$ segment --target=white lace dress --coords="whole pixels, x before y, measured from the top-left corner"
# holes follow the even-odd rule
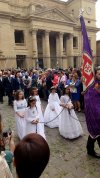
[[[44,129],[43,131],[42,124],[41,123],[36,124],[32,124],[32,121],[36,121],[38,118],[39,122],[41,122],[39,111],[36,105],[35,107],[29,108],[31,107],[27,108],[26,115],[26,135],[32,133],[37,133],[41,135],[41,136],[45,138]]]
[[[67,104],[69,107],[69,111],[66,107],[61,114],[61,116],[59,122],[59,129],[60,135],[64,137],[64,138],[73,139],[83,135],[83,131],[81,125],[75,112],[74,109],[70,109],[72,106],[72,104],[69,96],[67,95],[62,95],[60,101],[61,99],[61,104]]]
[[[36,105],[39,111],[40,119],[41,122],[45,122],[44,121],[44,119],[41,105],[41,101],[39,95],[35,95],[36,101]],[[43,123],[41,124],[43,128],[44,130],[44,124]]]
[[[59,122],[60,116],[58,116],[61,111],[60,102],[58,94],[56,93],[53,94],[52,92],[49,96],[48,103],[44,113],[44,119],[45,123],[47,124],[44,124],[51,128],[59,127]],[[55,117],[56,119],[55,120],[49,123],[46,123],[47,122],[48,122],[54,119]]]
[[[24,100],[17,100],[19,101],[15,100],[14,101],[14,109],[15,113],[16,127],[17,134],[20,139],[22,139],[25,135],[26,125],[26,121],[24,116],[23,118],[19,116],[18,115],[17,113],[25,115],[26,110],[27,106],[27,102],[26,99],[22,99]]]

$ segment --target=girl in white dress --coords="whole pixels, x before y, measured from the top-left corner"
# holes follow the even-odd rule
[[[48,103],[44,113],[44,118],[46,124],[44,124],[51,128],[59,127],[59,122],[60,116],[58,116],[61,111],[60,102],[58,94],[57,95],[56,90],[54,86],[52,87],[51,88],[51,92],[48,99]],[[49,123],[46,123],[47,122],[51,121],[53,119],[56,118],[55,120]]]
[[[37,106],[36,105],[36,98],[31,96],[30,95],[29,100],[28,102],[29,106],[26,112],[26,135],[32,133],[37,133],[41,135],[41,136],[45,138],[44,129],[43,131],[42,124],[38,122],[41,122],[40,117],[39,110]]]
[[[19,90],[16,92],[16,99],[14,101],[14,109],[15,113],[16,125],[16,129],[18,137],[21,139],[25,136],[26,124],[25,118],[25,114],[27,106],[27,102],[25,98],[24,100],[24,95],[23,91]]]
[[[70,90],[68,86],[67,85],[63,92],[63,96],[61,96],[61,104],[60,104],[64,109],[61,114],[61,117],[59,123],[59,129],[60,135],[64,137],[64,138],[73,139],[83,135],[83,131],[80,123],[73,108],[73,105],[69,96],[70,92]]]
[[[41,126],[42,125],[44,131],[44,119],[42,110],[40,96],[39,98],[38,92],[38,88],[34,87],[31,89],[30,96],[32,96],[36,98],[36,106],[38,109],[40,117],[40,121],[42,122]]]

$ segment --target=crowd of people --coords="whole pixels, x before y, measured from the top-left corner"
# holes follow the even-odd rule
[[[90,89],[84,96],[82,80],[81,71],[77,69],[70,68],[66,70],[57,69],[39,70],[30,69],[30,70],[21,69],[21,70],[5,70],[0,71],[0,103],[4,103],[3,97],[8,95],[8,105],[13,106],[15,114],[15,119],[17,136],[19,137],[20,141],[17,147],[14,146],[12,136],[8,136],[10,139],[10,146],[12,143],[11,149],[9,154],[12,160],[12,154],[15,158],[15,164],[17,173],[20,178],[24,175],[24,177],[28,178],[27,171],[28,167],[30,171],[30,178],[32,174],[32,168],[31,163],[35,165],[30,158],[32,153],[34,158],[35,154],[31,152],[32,147],[29,148],[28,143],[33,143],[33,136],[36,141],[36,145],[40,144],[40,150],[41,148],[41,140],[46,147],[42,149],[47,149],[47,156],[43,155],[46,161],[40,171],[39,176],[37,173],[38,171],[37,164],[34,171],[38,176],[33,176],[34,178],[38,178],[41,174],[47,164],[49,159],[50,153],[45,133],[45,129],[44,125],[52,128],[58,127],[60,135],[65,138],[70,139],[79,138],[77,137],[83,136],[83,130],[80,123],[75,111],[80,112],[85,110],[87,125],[90,135],[88,139],[87,146],[87,152],[88,154],[97,158],[100,158],[100,156],[95,152],[94,148],[94,144],[97,139],[99,146],[100,146],[99,126],[96,130],[94,128],[96,124],[92,124],[89,119],[90,115],[86,114],[89,112],[91,103],[87,104],[90,101],[91,96],[87,97],[90,93]],[[100,76],[100,69],[98,69],[96,73],[96,87],[99,82]],[[41,100],[47,100],[47,105],[43,113],[42,107]],[[24,165],[23,162],[29,159],[30,163],[30,167],[26,164]],[[93,83],[94,94],[97,90]],[[84,106],[84,98],[87,99],[87,103],[86,102]],[[30,155],[28,159],[26,152]],[[92,112],[91,118],[94,120]],[[41,159],[44,158],[40,154]],[[20,166],[23,168],[21,172]],[[0,134],[2,139],[3,134]],[[1,140],[0,145],[3,145]],[[26,169],[22,166],[23,165],[26,167]],[[91,129],[93,125],[93,130]],[[28,153],[29,150],[31,153]]]
[[[81,109],[84,109],[84,101],[82,93],[83,89],[82,87],[81,77],[81,73],[80,69],[76,69],[70,68],[69,69],[64,71],[64,70],[59,69],[55,70],[56,69],[40,70],[36,70],[32,69],[28,70],[23,69],[19,70],[4,70],[0,71],[0,102],[3,103],[3,96],[6,94],[8,97],[8,104],[11,105],[13,104],[13,97],[16,91],[20,89],[24,91],[24,94],[26,99],[29,97],[31,88],[33,87],[37,87],[40,98],[45,99],[43,100],[48,100],[49,93],[52,86],[55,86],[57,90],[59,97],[61,97],[62,93],[62,91],[65,85],[70,85],[71,91],[70,89],[71,95],[71,97],[73,104],[74,102],[75,110],[81,111]]]
[[[33,132],[37,133],[41,135],[46,139],[44,128],[44,124],[51,128],[58,127],[60,134],[66,138],[75,138],[79,136],[84,135],[82,129],[74,110],[81,112],[82,109],[84,109],[84,101],[83,97],[82,88],[81,74],[80,70],[76,69],[69,68],[69,69],[65,71],[60,69],[49,69],[44,71],[31,69],[29,70],[17,70],[0,71],[0,80],[1,88],[0,86],[1,93],[0,102],[3,103],[3,96],[6,95],[8,96],[8,105],[14,106],[16,124],[17,136],[21,139],[26,135]],[[41,99],[48,100],[48,104],[45,110],[43,115],[41,104]],[[66,120],[64,122],[64,118],[66,118],[66,114],[69,119],[68,123],[67,132],[65,135],[61,133],[65,132],[66,127],[64,127]],[[65,113],[65,108],[67,112]],[[74,130],[73,128],[74,125]]]
[[[12,158],[14,154],[15,159],[15,163],[17,174],[20,175],[19,178],[23,175],[27,174],[24,168],[23,173],[20,169],[20,164],[22,164],[19,159],[23,154],[15,150],[20,149],[24,153],[22,147],[25,149],[25,140],[31,140],[33,136],[35,138],[36,136],[29,135],[35,133],[38,137],[41,135],[44,140],[46,140],[45,129],[44,125],[49,126],[47,127],[53,128],[58,127],[60,135],[61,135],[65,138],[73,139],[83,135],[83,131],[78,119],[75,113],[74,109],[80,112],[82,108],[81,101],[82,84],[81,79],[81,75],[80,71],[75,69],[69,68],[67,71],[50,69],[44,71],[31,69],[32,70],[23,70],[25,69],[17,70],[0,70],[0,103],[2,104],[4,101],[4,96],[8,96],[8,105],[13,106],[15,114],[15,118],[16,128],[17,135],[21,141],[16,148],[14,144],[13,136],[8,134],[6,138],[4,134],[0,134],[4,144],[2,145],[0,142],[2,148],[0,151],[4,151],[4,155],[0,157],[3,167],[5,167],[6,173],[9,174],[9,177],[12,177],[11,172],[7,170],[7,166],[3,160],[4,156],[11,171]],[[43,114],[41,103],[41,99],[49,101]],[[5,138],[9,140],[9,153],[5,149]],[[45,156],[43,157],[47,159],[44,166],[41,171],[42,172],[47,163],[49,159],[49,148],[46,148],[48,152],[47,153],[47,157]],[[67,128],[66,125],[66,116],[68,117],[67,124]],[[23,161],[28,158],[23,157]],[[30,178],[31,176],[31,168],[30,170]],[[16,165],[18,161],[18,166]],[[29,167],[27,164],[27,168]],[[28,152],[27,148],[26,149]]]

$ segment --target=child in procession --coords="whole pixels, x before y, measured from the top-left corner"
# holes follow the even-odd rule
[[[59,115],[61,111],[60,102],[60,100],[58,94],[56,93],[56,89],[53,85],[53,87],[51,87],[51,92],[48,99],[48,103],[44,113],[44,119],[46,124],[44,124],[51,128],[59,127],[59,123],[60,115]],[[53,121],[49,123],[46,123],[50,121]],[[55,118],[57,119],[54,119]]]
[[[25,98],[24,99],[24,94],[22,90],[18,90],[16,93],[14,103],[14,108],[15,114],[16,126],[17,134],[20,140],[21,139],[25,136],[26,123],[25,118],[25,114],[27,106],[27,102]]]
[[[39,98],[38,92],[38,88],[36,87],[34,87],[31,89],[30,96],[32,96],[36,98],[36,107],[38,108],[40,116],[40,119],[42,123],[41,123],[44,131],[44,119],[42,110],[40,96]]]
[[[60,99],[61,103],[60,104],[63,109],[59,122],[59,129],[60,135],[64,137],[64,138],[73,139],[77,138],[78,137],[83,135],[83,131],[80,123],[73,108],[74,108],[70,98],[70,90],[69,86],[65,86],[63,93],[63,94]]]
[[[39,110],[37,106],[36,105],[36,98],[32,96],[30,96],[28,102],[29,106],[26,112],[26,135],[31,133],[35,133],[39,134],[43,137],[45,138],[45,136],[43,128],[41,122]]]

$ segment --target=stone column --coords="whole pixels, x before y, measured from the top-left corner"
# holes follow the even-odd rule
[[[58,68],[59,66],[59,56],[60,58],[59,53],[59,37],[57,33],[56,38],[56,55],[57,61],[56,59],[57,63],[56,65],[57,65]]]
[[[37,42],[37,30],[35,28],[32,32],[32,41],[33,47],[32,45],[33,50],[32,48],[33,54],[33,61],[34,59],[33,63],[37,68],[38,66],[37,67],[38,63],[38,55]]]
[[[45,53],[46,63],[46,67],[49,68],[51,67],[50,56],[50,48],[49,35],[49,31],[45,31]]]
[[[70,34],[69,35],[67,38],[67,43],[66,47],[67,45],[67,50],[68,62],[68,66],[73,67],[73,36],[74,35]]]
[[[63,67],[63,33],[61,31],[59,34],[59,67]]]
[[[67,36],[64,37],[65,39],[66,46],[65,44],[65,50],[63,60],[63,69],[67,69],[68,68],[68,64],[67,51]]]
[[[47,66],[45,54],[45,36],[46,35],[42,34],[42,44],[43,56],[43,63],[45,69]]]

